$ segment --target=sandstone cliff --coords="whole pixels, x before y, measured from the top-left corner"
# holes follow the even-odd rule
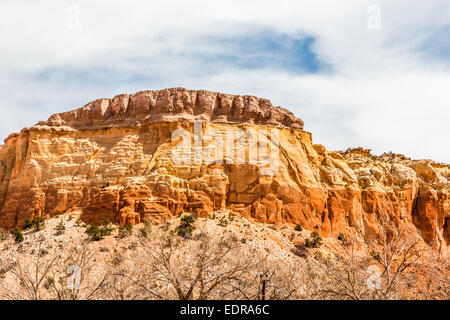
[[[99,223],[106,218],[121,224],[133,224],[147,220],[160,221],[182,212],[194,212],[204,216],[215,210],[227,208],[240,215],[260,222],[272,224],[287,223],[300,224],[306,229],[317,230],[324,236],[335,236],[342,232],[346,234],[357,234],[367,238],[379,234],[384,227],[405,228],[435,248],[446,252],[450,243],[450,166],[426,160],[414,161],[390,153],[377,158],[361,148],[340,152],[327,151],[323,146],[313,144],[311,134],[303,130],[303,122],[285,109],[272,106],[269,100],[248,96],[236,96],[204,91],[193,91],[177,88],[158,91],[147,91],[97,100],[77,110],[51,116],[48,120],[10,136],[0,148],[0,226],[8,229],[24,225],[25,219],[40,216],[48,217],[65,213],[78,214],[81,219],[90,223]],[[214,129],[219,132],[226,132],[229,128],[279,130],[279,168],[273,176],[262,176],[257,164],[175,164],[170,156],[176,144],[170,137],[176,129],[194,130],[194,120],[203,120],[203,131]]]

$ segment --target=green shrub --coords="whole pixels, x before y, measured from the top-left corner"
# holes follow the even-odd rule
[[[14,236],[15,242],[19,243],[24,241],[24,237],[21,231],[17,226],[12,232],[13,236]]]
[[[194,228],[193,226],[179,226],[177,230],[178,235],[184,238],[188,239],[192,237],[192,232]]]
[[[345,241],[345,237],[343,233],[341,231],[338,236],[338,240],[343,241]]]
[[[193,223],[195,222],[195,218],[191,215],[185,215],[181,218],[181,222],[180,224],[177,228],[177,234],[182,237],[185,238],[191,238],[192,236],[192,232],[194,229]]]
[[[105,183],[105,184],[100,187],[103,189],[110,187],[110,183],[108,182]]]
[[[125,226],[120,226],[118,232],[119,232],[118,234],[119,238],[124,238],[130,236],[132,233],[133,227],[130,225],[123,225]]]
[[[227,218],[224,216],[222,216],[219,220],[218,224],[223,227],[226,227],[227,226],[229,222]]]
[[[181,223],[186,225],[190,225],[194,223],[195,222],[195,218],[191,215],[184,215],[181,219]]]
[[[295,230],[301,232],[302,230],[302,226],[299,224],[298,223],[295,227]]]
[[[79,227],[84,227],[85,225],[85,224],[81,219],[77,218],[76,222],[75,220],[75,225]]]
[[[36,217],[31,220],[27,218],[25,221],[24,229],[29,229],[33,228],[36,230],[34,231],[39,231],[45,228],[45,222],[44,218],[40,217]]]
[[[311,235],[314,245],[318,246],[322,245],[322,239],[318,232],[317,231],[313,231],[311,234]]]
[[[56,227],[55,230],[56,231],[56,235],[59,236],[63,234],[64,234],[66,229],[64,224],[62,220],[62,218],[60,222]]]
[[[88,234],[91,241],[98,241],[102,239],[106,236],[110,235],[112,231],[112,228],[104,226],[88,225],[88,227],[86,229],[86,233]]]
[[[305,247],[310,248],[316,248],[321,246],[322,244],[322,239],[318,232],[317,231],[313,231],[309,239],[305,239]]]
[[[33,225],[32,221],[28,218],[26,219],[25,220],[25,225],[23,227],[24,229],[28,229],[32,227]]]

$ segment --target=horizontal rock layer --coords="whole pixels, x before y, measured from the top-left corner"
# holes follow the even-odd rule
[[[196,119],[206,121],[222,123],[243,123],[278,126],[285,126],[303,129],[303,121],[284,108],[272,106],[270,100],[262,99],[252,96],[240,96],[207,91],[188,90],[183,88],[173,88],[159,91],[144,91],[133,94],[122,94],[110,99],[101,99],[94,101],[79,109],[51,116],[48,120],[38,123],[39,126],[66,126],[78,129],[111,126],[123,126],[145,122],[160,121],[173,121],[192,120]]]
[[[318,231],[324,236],[336,236],[341,232],[349,235],[358,233],[367,239],[378,234],[387,226],[406,230],[418,235],[435,248],[446,252],[450,243],[450,166],[426,160],[414,161],[392,154],[376,157],[367,150],[361,148],[340,152],[327,151],[324,147],[313,143],[310,134],[302,130],[303,122],[284,109],[272,107],[267,100],[180,89],[158,91],[147,91],[131,95],[122,95],[110,100],[98,100],[78,110],[52,116],[49,120],[10,136],[0,148],[0,226],[8,229],[24,225],[25,219],[37,216],[48,217],[65,213],[78,214],[83,221],[100,224],[105,218],[123,224],[134,224],[147,220],[158,222],[181,212],[191,212],[205,216],[216,210],[227,208],[238,214],[263,223],[279,224],[284,223],[300,224],[305,228]],[[198,115],[205,121],[203,130],[212,129],[224,133],[230,129],[279,129],[280,151],[279,168],[273,176],[262,176],[257,164],[200,164],[178,165],[172,161],[171,153],[177,143],[171,140],[172,133],[179,128],[193,131],[193,121]]]

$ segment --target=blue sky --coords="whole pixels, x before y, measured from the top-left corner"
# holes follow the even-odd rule
[[[191,89],[205,89],[237,94],[251,94],[271,99],[273,103],[288,108],[305,121],[305,129],[313,133],[314,142],[323,144],[330,149],[345,149],[351,146],[362,146],[373,149],[375,153],[393,151],[417,158],[429,158],[450,163],[449,130],[450,36],[450,4],[445,0],[415,1],[407,0],[389,1],[342,0],[326,1],[242,1],[238,2],[184,1],[153,1],[147,5],[139,1],[47,1],[36,3],[21,1],[1,1],[0,9],[4,15],[0,21],[0,110],[4,116],[0,120],[0,139],[55,113],[79,107],[94,99],[145,90],[179,86]],[[376,18],[380,28],[368,28],[367,21]],[[380,15],[376,17],[366,9],[375,5]]]
[[[205,52],[200,48],[196,48],[195,44],[188,50],[181,52],[175,52],[169,45],[164,48],[162,54],[166,56],[166,63],[170,64],[172,60],[185,60],[196,65],[189,70],[190,75],[196,75],[200,77],[214,73],[217,69],[238,70],[278,70],[295,74],[313,74],[321,72],[330,71],[330,66],[319,59],[313,50],[316,38],[305,35],[300,35],[295,38],[282,33],[274,33],[270,30],[255,33],[240,35],[236,37],[230,37],[210,36],[197,39],[204,46],[215,48],[220,47],[221,51],[213,52]],[[108,65],[68,65],[52,66],[29,74],[35,82],[56,85],[60,84],[77,86],[94,85],[100,84],[110,86],[117,84],[124,85],[130,84],[134,86],[162,80],[167,77],[170,83],[171,80],[161,67],[160,56],[140,56],[126,55],[122,57],[122,62],[127,64],[133,68],[125,73],[118,73],[114,64]],[[146,45],[151,47],[154,39],[148,39]]]

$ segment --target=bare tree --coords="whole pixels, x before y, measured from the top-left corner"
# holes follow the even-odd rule
[[[302,279],[303,274],[302,265],[299,260],[279,260],[268,255],[263,255],[259,253],[254,253],[254,258],[257,262],[251,270],[243,277],[232,282],[231,285],[236,289],[233,299],[260,300],[276,300],[298,299],[301,295],[301,288],[303,284]]]
[[[243,277],[255,265],[251,258],[241,254],[239,241],[231,236],[222,236],[215,238],[202,231],[190,240],[183,239],[164,229],[151,240],[143,239],[142,250],[133,260],[134,268],[124,267],[116,268],[116,273],[130,280],[142,293],[144,299],[179,299],[183,300],[194,299],[199,300],[217,298],[228,298],[236,289],[229,284]]]
[[[385,228],[381,233],[381,238],[377,241],[373,241],[369,242],[370,255],[379,263],[382,269],[381,279],[383,283],[379,293],[383,299],[394,298],[398,294],[400,290],[399,286],[411,286],[414,280],[407,276],[407,272],[416,265],[426,249],[419,248],[419,240],[412,238],[405,229]]]
[[[107,292],[106,289],[110,275],[108,270],[95,270],[95,267],[98,262],[96,257],[98,252],[92,249],[89,249],[87,243],[84,243],[78,247],[71,248],[70,253],[66,258],[60,259],[51,271],[46,280],[46,286],[52,293],[57,300],[91,300],[105,297]]]
[[[362,248],[356,250],[357,245],[365,246],[363,242],[359,243],[355,238],[352,242],[347,244],[343,254],[320,261],[313,259],[308,259],[308,267],[306,271],[309,282],[307,286],[308,296],[312,298],[327,299],[348,299],[352,300],[383,299],[394,299],[405,295],[417,281],[417,277],[413,272],[418,265],[418,261],[422,255],[423,250],[419,249],[419,241],[411,238],[406,232],[386,228],[387,232],[383,231],[380,238],[376,241],[370,241],[369,246],[371,258],[367,256]]]
[[[441,256],[433,251],[426,257],[428,263],[421,268],[421,279],[424,284],[420,290],[415,290],[416,298],[428,300],[433,299],[446,300],[450,300],[450,269],[448,259],[449,258]]]
[[[17,254],[5,259],[0,260],[0,265],[5,277],[9,274],[11,275],[10,282],[4,279],[0,284],[1,289],[0,293],[3,298],[13,300],[40,300],[46,297],[45,281],[47,277],[56,264],[60,256],[58,255],[51,257],[40,253],[43,252],[42,245],[42,241],[40,241],[38,253],[34,257],[31,263],[24,263]]]
[[[102,272],[92,273],[95,262],[96,251],[88,249],[87,244],[84,244],[79,247],[70,249],[68,254],[65,258],[60,254],[50,255],[43,247],[43,241],[39,241],[38,250],[30,255],[14,255],[0,259],[0,272],[3,276],[0,286],[0,297],[13,300],[36,300],[49,299],[72,300],[82,299],[87,300],[103,297],[106,292],[104,289],[108,278],[108,272]]]
[[[312,258],[308,259],[308,267],[306,272],[309,280],[307,291],[311,298],[328,299],[338,299],[359,300],[370,299],[372,296],[371,287],[366,284],[369,277],[368,271],[370,259],[356,250],[356,239],[353,239],[352,243],[347,245],[348,251],[345,251],[343,255],[321,259]]]

